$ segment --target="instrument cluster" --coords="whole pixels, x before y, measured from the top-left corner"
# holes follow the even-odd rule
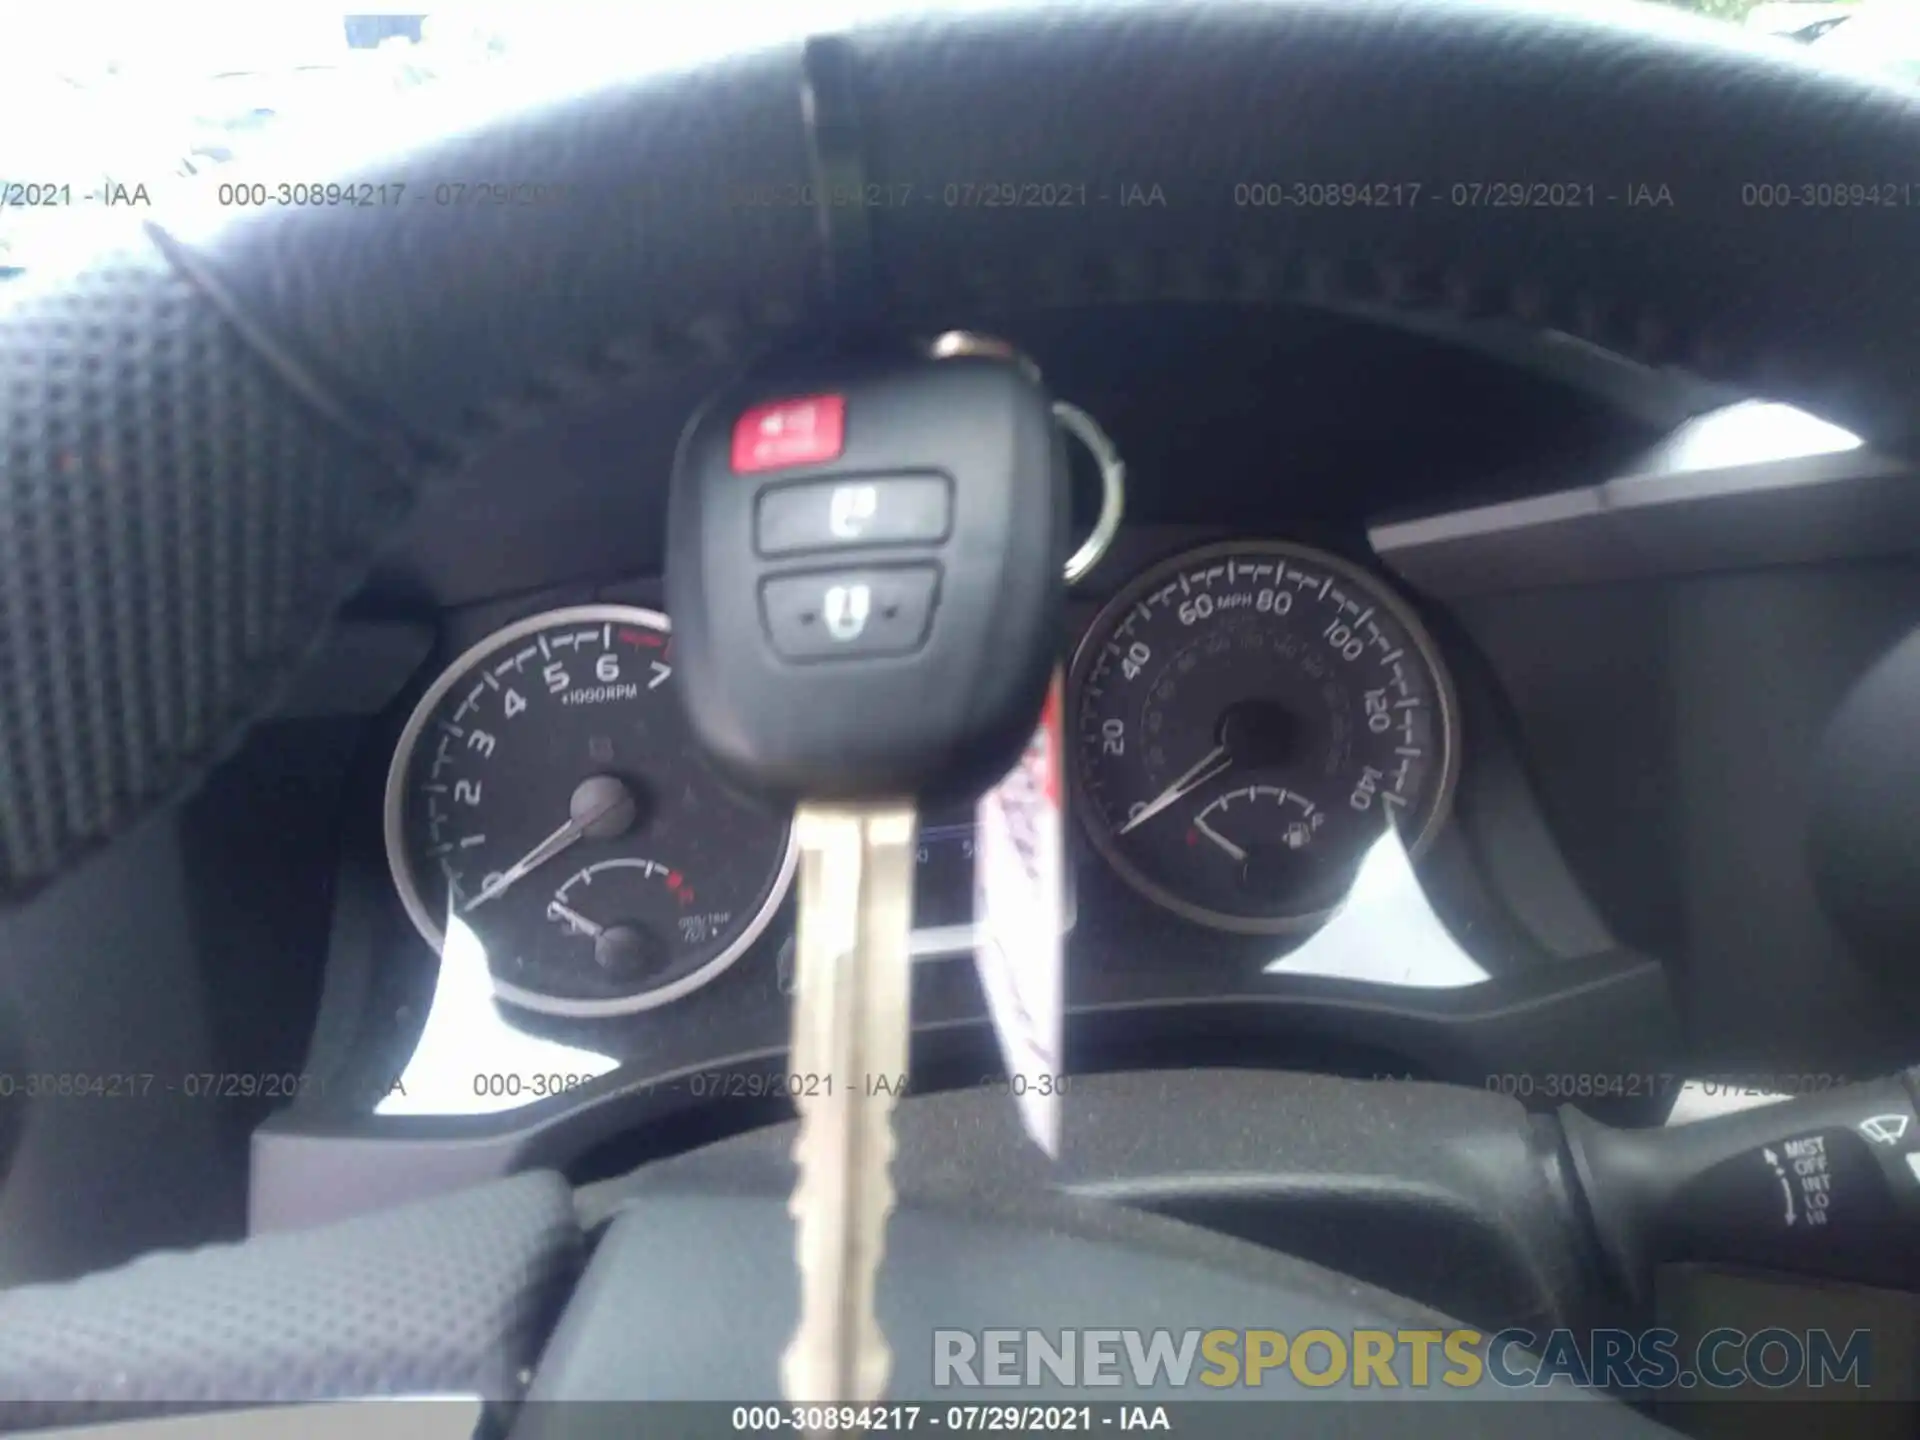
[[[1460,758],[1458,706],[1444,660],[1413,609],[1376,574],[1350,559],[1285,540],[1238,540],[1189,550],[1150,566],[1120,586],[1071,646],[1067,725],[1072,777],[1070,818],[1111,873],[1178,923],[1234,934],[1278,934],[1310,928],[1336,905],[1376,839],[1392,828],[1417,855],[1446,817]],[[391,878],[416,932],[438,952],[458,926],[480,944],[499,1000],[521,1010],[583,1019],[655,1009],[708,984],[753,947],[778,914],[795,872],[790,817],[725,782],[694,744],[676,697],[671,619],[639,606],[590,604],[529,615],[473,644],[430,684],[407,722],[386,776],[384,836]],[[966,808],[922,816],[913,949],[922,956],[964,952],[972,945],[972,819]]]

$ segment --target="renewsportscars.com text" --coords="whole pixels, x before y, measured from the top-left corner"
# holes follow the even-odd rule
[[[1532,1332],[1531,1330],[1311,1329],[1292,1332],[1262,1329],[1164,1330],[935,1330],[932,1381],[942,1391],[1046,1386],[1256,1390],[1266,1384],[1318,1388],[1543,1387],[1558,1385],[1619,1391],[1788,1386],[1867,1388],[1872,1384],[1871,1335],[1866,1332],[1713,1329],[1689,1347],[1673,1329]]]

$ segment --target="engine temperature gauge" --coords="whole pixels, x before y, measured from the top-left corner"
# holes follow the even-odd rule
[[[640,978],[662,965],[678,946],[701,946],[728,929],[733,919],[731,910],[700,909],[699,897],[689,879],[679,871],[650,859],[625,857],[602,861],[579,870],[561,885],[547,905],[546,916],[560,926],[563,934],[590,943],[593,964],[615,981]]]

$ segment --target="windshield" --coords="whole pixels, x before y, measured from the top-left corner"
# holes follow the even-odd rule
[[[726,22],[706,5],[468,3],[423,10],[346,10],[299,0],[187,0],[145,8],[113,0],[15,6],[0,53],[0,276],[20,273],[74,246],[73,226],[93,210],[158,205],[170,189],[239,159],[269,151],[276,139],[308,126],[367,129],[372,142],[388,106],[449,80],[558,65],[567,74],[611,56],[670,57],[703,35],[738,35],[739,15]],[[1826,59],[1920,82],[1920,0],[1669,0],[1670,4],[1819,52]],[[752,24],[768,31],[793,15],[772,8],[752,11]]]

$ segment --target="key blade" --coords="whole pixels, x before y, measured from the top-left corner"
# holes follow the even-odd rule
[[[911,912],[916,816],[911,802],[877,804],[801,806],[795,822],[800,849],[798,926],[792,1067],[797,1074],[822,1079],[794,1086],[801,1125],[793,1152],[798,1174],[789,1208],[795,1219],[801,1302],[800,1324],[781,1366],[785,1396],[792,1403],[872,1403],[884,1399],[892,1360],[875,1312],[875,1293],[887,1222],[895,1200],[891,1175],[894,1096],[908,1064]]]

